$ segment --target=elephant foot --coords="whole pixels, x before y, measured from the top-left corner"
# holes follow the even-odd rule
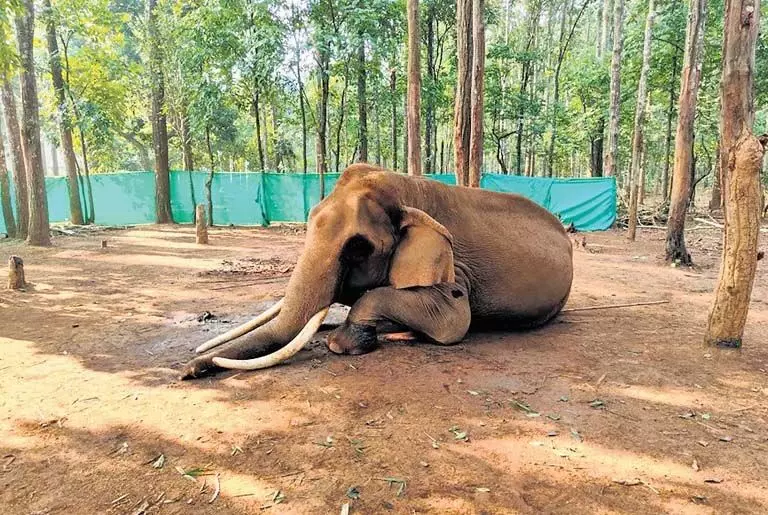
[[[418,337],[411,331],[407,331],[408,332],[386,333],[381,335],[380,339],[386,342],[408,342],[417,341]]]
[[[214,365],[210,357],[198,357],[186,364],[181,373],[180,378],[182,380],[186,380],[200,378],[210,374],[219,367]]]
[[[327,345],[330,351],[337,354],[343,354],[358,355],[370,352],[376,348],[377,344],[376,327],[373,325],[369,325],[350,323],[346,323],[328,335],[327,341]]]

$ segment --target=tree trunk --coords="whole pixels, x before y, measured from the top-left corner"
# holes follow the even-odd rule
[[[655,12],[654,0],[649,0],[644,37],[643,58],[636,99],[636,108],[633,133],[631,162],[629,178],[630,184],[630,199],[628,232],[627,236],[629,240],[634,241],[636,237],[637,215],[640,191],[642,160],[643,137],[647,91],[647,81],[650,68],[651,46],[651,38]]]
[[[265,162],[264,149],[262,137],[262,127],[261,123],[259,93],[255,86],[252,94],[251,103],[251,115],[253,116],[255,123],[255,134],[257,146],[257,164],[258,168],[257,171],[261,172],[265,172]]]
[[[368,162],[368,138],[367,115],[366,73],[366,59],[364,43],[361,36],[361,40],[358,47],[358,72],[357,95],[359,118],[359,161]]]
[[[726,195],[725,209],[726,219],[722,260],[713,303],[709,316],[705,341],[710,344],[725,347],[737,348],[741,346],[757,265],[757,249],[760,228],[761,202],[760,174],[768,137],[755,138],[752,134],[754,119],[754,85],[755,51],[759,28],[760,0],[726,0],[725,7],[721,103],[720,138],[722,177],[722,188]]]
[[[206,125],[205,132],[205,136],[210,168],[205,184],[206,202],[208,210],[208,218],[210,227],[214,225],[212,192],[212,184],[215,173],[216,166],[211,143],[210,136],[210,127]]]
[[[408,91],[407,114],[408,149],[407,154],[407,174],[414,176],[422,176],[421,151],[421,100],[420,39],[419,0],[407,0],[408,28],[408,80],[407,87]]]
[[[718,140],[718,143],[716,151],[715,176],[713,180],[713,185],[709,207],[710,212],[720,210],[723,206],[722,185],[722,176],[723,172],[721,158],[720,142]]]
[[[23,289],[26,285],[23,258],[16,256],[10,256],[8,261],[9,267],[7,288],[13,290],[18,290]]]
[[[618,145],[619,132],[620,98],[621,68],[621,59],[623,48],[623,30],[624,0],[615,0],[614,16],[613,43],[613,52],[611,68],[610,97],[608,138],[608,148],[605,160],[605,165],[604,176],[615,177],[617,173]]]
[[[15,98],[13,92],[10,75],[6,75],[2,82],[2,101],[4,109],[4,114],[10,147],[13,167],[13,181],[15,193],[15,201],[17,218],[16,231],[16,237],[20,239],[26,239],[29,219],[28,194],[26,164],[17,115]]]
[[[320,199],[325,198],[325,186],[324,177],[327,172],[327,121],[329,90],[329,56],[327,51],[322,50],[320,51],[318,80],[320,84],[320,103],[318,107],[318,147],[317,165],[320,182]]]
[[[50,0],[44,0],[44,7],[46,14],[46,30],[52,81],[55,92],[57,114],[59,118],[59,124],[62,147],[64,154],[67,179],[71,222],[76,225],[81,225],[84,223],[78,185],[78,179],[75,154],[73,146],[70,111],[66,96],[65,89],[69,85],[65,85],[62,73],[62,67],[59,53],[56,27]]]
[[[195,214],[196,236],[196,244],[208,244],[209,240],[208,237],[208,225],[206,221],[206,208],[204,204],[196,205]]]
[[[397,125],[397,117],[396,84],[396,71],[393,66],[390,73],[390,92],[392,104],[391,106],[392,114],[391,128],[393,161],[392,170],[397,170],[398,166],[398,154],[397,150],[398,146]]]
[[[665,163],[662,176],[662,202],[666,201],[669,197],[669,177],[672,135],[672,125],[674,113],[674,108],[676,100],[676,80],[678,61],[677,51],[673,56],[673,63],[672,72],[669,85],[669,104],[667,112],[667,121],[665,145]]]
[[[425,108],[425,160],[424,171],[427,175],[433,173],[435,166],[434,159],[436,142],[433,137],[435,121],[435,90],[436,86],[435,73],[435,50],[434,46],[435,40],[435,6],[434,2],[429,2],[427,8],[427,19],[426,21],[427,33],[426,39],[427,43],[427,84]]]
[[[605,117],[599,117],[595,131],[595,134],[591,140],[590,151],[590,173],[592,177],[603,177],[603,163],[604,141],[603,134],[605,130]]]
[[[456,184],[460,186],[467,186],[469,182],[469,151],[471,123],[472,55],[472,0],[457,0],[457,37],[456,41],[457,57],[457,85],[455,94],[454,109],[454,163],[456,178]]]
[[[150,68],[152,99],[152,116],[153,142],[155,163],[156,213],[156,220],[158,224],[173,223],[170,195],[170,182],[168,144],[164,83],[162,68],[163,59],[158,32],[155,10],[157,5],[157,0],[149,0],[148,7],[148,29],[150,44]]]
[[[376,151],[375,164],[380,166],[382,163],[381,131],[380,118],[380,104],[376,103],[374,106],[374,116],[376,143]]]
[[[348,66],[345,66],[344,77],[344,82],[340,99],[339,118],[335,138],[335,148],[334,152],[335,158],[335,173],[340,173],[340,165],[342,161],[341,150],[341,134],[344,127],[344,122],[346,107],[346,99],[349,80],[348,81],[349,71]]]
[[[296,50],[296,72],[300,110],[301,114],[302,130],[302,170],[305,175],[307,173],[308,165],[308,129],[307,124],[306,109],[304,101],[305,94],[304,89],[304,84],[301,75],[301,48],[297,41]]]
[[[189,118],[186,112],[181,115],[180,119],[182,152],[184,170],[189,171],[194,171],[194,164],[192,148],[192,140],[189,125]]]
[[[51,162],[52,174],[54,177],[58,177],[60,173],[59,172],[59,162],[58,157],[57,146],[53,143],[51,143]]]
[[[690,171],[693,158],[694,125],[695,119],[697,95],[700,82],[700,64],[702,59],[704,28],[706,17],[707,0],[691,0],[686,38],[684,61],[681,76],[681,89],[679,98],[678,121],[675,142],[675,154],[672,187],[666,244],[666,261],[689,265],[693,263],[685,245],[684,232],[685,219],[690,195],[691,183]]]
[[[81,148],[81,153],[83,161],[83,166],[87,191],[88,203],[89,207],[86,218],[86,223],[91,224],[95,223],[95,217],[94,200],[91,181],[90,178],[90,170],[87,157],[87,146],[84,132],[81,125],[79,129]]]
[[[484,98],[485,43],[484,0],[473,0],[472,15],[472,50],[471,99],[470,153],[469,158],[468,186],[478,188],[480,184],[483,165],[483,132]]]
[[[33,51],[34,29],[34,0],[23,0],[23,9],[16,18],[16,28],[21,68],[22,124],[22,137],[26,144],[27,182],[28,187],[29,219],[26,243],[36,246],[50,246],[50,232],[47,201],[40,138],[38,99]]]
[[[599,46],[600,51],[597,58],[601,58],[603,52],[607,51],[609,40],[610,15],[611,13],[611,0],[603,0],[602,9],[601,26]]]
[[[5,159],[4,146],[4,140],[2,132],[0,132],[0,204],[2,209],[3,221],[4,219],[7,235],[11,238],[15,238],[17,233],[16,224],[12,207],[12,203],[10,191],[10,184],[7,167]]]

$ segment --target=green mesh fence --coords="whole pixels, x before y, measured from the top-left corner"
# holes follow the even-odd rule
[[[318,174],[248,173],[215,173],[212,183],[213,220],[216,225],[267,225],[271,222],[306,222],[309,210],[320,201],[320,178]],[[481,187],[489,190],[516,193],[526,196],[557,215],[566,224],[573,223],[579,231],[605,230],[612,226],[616,217],[616,184],[614,178],[576,179],[554,179],[485,174],[481,178]],[[122,172],[91,176],[94,202],[95,223],[105,225],[123,225],[154,223],[155,203],[154,174],[150,172]],[[171,195],[174,220],[179,223],[192,223],[195,203],[205,203],[205,183],[208,177],[208,172],[172,171],[171,176]],[[51,222],[63,222],[69,218],[68,185],[64,177],[49,178],[45,180]],[[339,174],[325,174],[324,179],[326,194],[332,192]],[[442,174],[427,177],[448,184],[455,184],[454,175]],[[5,232],[5,222],[0,216],[0,232]]]

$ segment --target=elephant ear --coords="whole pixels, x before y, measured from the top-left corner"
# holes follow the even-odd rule
[[[408,207],[402,208],[399,227],[401,232],[412,226],[421,226],[429,228],[440,234],[453,246],[453,238],[450,232],[440,223],[425,212],[416,208]]]

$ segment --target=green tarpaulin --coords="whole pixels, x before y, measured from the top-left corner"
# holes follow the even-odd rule
[[[214,208],[214,223],[220,225],[267,225],[271,222],[304,222],[310,210],[320,199],[320,178],[318,174],[246,173],[216,173],[212,183],[212,193]],[[616,218],[616,184],[614,178],[576,179],[558,179],[536,178],[491,174],[483,174],[480,186],[488,190],[516,193],[526,196],[554,213],[566,224],[573,223],[579,231],[605,230],[611,227]],[[147,224],[154,221],[155,203],[154,176],[152,172],[123,172],[111,174],[99,174],[91,177],[93,191],[95,218],[96,224],[113,225]],[[207,172],[194,172],[172,171],[171,176],[172,215],[177,223],[190,223],[193,219],[194,204],[205,202],[205,182],[208,176]],[[45,181],[51,222],[65,222],[69,216],[66,179],[62,177],[49,178]],[[326,194],[331,192],[339,174],[326,174],[324,178]],[[442,174],[427,177],[449,184],[455,184],[454,175]],[[5,223],[0,216],[0,232],[5,232]]]

